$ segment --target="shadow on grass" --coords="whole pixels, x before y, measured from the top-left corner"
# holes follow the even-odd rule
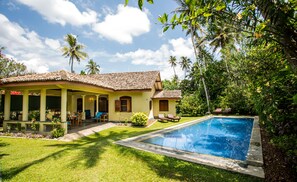
[[[9,145],[8,143],[3,143],[5,142],[0,141],[0,146],[1,148]],[[3,154],[0,150],[0,158],[1,160],[4,156],[8,156],[10,154]]]
[[[57,144],[53,145],[47,145],[47,147],[60,147],[65,149],[65,151],[74,151],[72,150],[79,151],[79,152],[76,156],[71,162],[68,167],[72,168],[76,168],[82,165],[86,168],[90,168],[96,166],[97,162],[101,159],[101,155],[107,150],[106,148],[112,146],[115,141],[134,136],[143,134],[149,132],[154,131],[156,130],[142,131],[132,131],[124,130],[122,131],[109,131],[108,134],[103,135],[99,133],[96,133],[92,135],[84,137],[74,142]]]
[[[159,154],[154,154],[147,152],[125,147],[119,146],[115,148],[117,148],[119,155],[130,156],[132,155],[146,163],[150,168],[153,171],[159,176],[163,178],[172,179],[182,181],[248,181],[246,182],[255,181],[262,181],[261,179],[254,177],[235,173],[215,168],[197,164],[184,161],[170,157],[164,156],[155,156]]]
[[[60,157],[65,150],[60,150],[60,151],[53,153],[52,154],[37,160],[35,160],[31,162],[26,163],[18,167],[11,168],[8,170],[6,170],[2,171],[2,176],[4,180],[8,180],[12,178],[16,175],[30,167],[36,164],[41,163],[50,158],[56,158]]]
[[[54,144],[55,145],[45,145],[45,147],[57,147],[62,149],[37,160],[31,161],[17,167],[7,169],[1,172],[2,174],[2,178],[6,180],[12,179],[16,175],[20,173],[33,165],[45,162],[48,159],[57,159],[62,157],[66,155],[70,151],[79,151],[79,153],[73,160],[68,167],[75,168],[82,164],[87,168],[90,168],[96,165],[99,160],[101,159],[101,155],[106,151],[106,147],[112,145],[114,141],[133,136],[141,134],[148,131],[138,131],[130,132],[127,130],[119,132],[110,131],[107,135],[104,136],[99,133],[85,137],[81,138],[81,139],[74,142]],[[6,143],[0,143],[0,147],[8,145]],[[9,154],[1,154],[0,157],[4,156]]]

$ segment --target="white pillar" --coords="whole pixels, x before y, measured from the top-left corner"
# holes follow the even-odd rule
[[[11,103],[11,99],[10,90],[5,90],[5,101],[4,105],[5,103],[4,110],[4,120],[10,120],[10,113]]]
[[[63,89],[65,88],[61,89],[61,120],[62,122],[66,122],[67,120],[67,89]]]
[[[85,120],[85,95],[82,95],[82,119]]]
[[[99,95],[96,95],[96,115],[99,111]]]
[[[78,111],[77,110],[77,103],[75,99],[77,98],[73,95],[71,97],[71,113]]]
[[[24,90],[23,93],[23,100],[22,115],[22,121],[28,121],[28,117],[29,105],[29,92],[28,90]]]
[[[46,121],[46,89],[41,89],[40,94],[40,121]]]

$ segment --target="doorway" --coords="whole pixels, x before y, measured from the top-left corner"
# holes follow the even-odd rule
[[[99,97],[99,112],[104,112],[108,113],[108,101],[107,97]],[[94,104],[94,115],[96,115],[97,106],[97,102],[95,99]]]
[[[78,98],[77,101],[77,112],[81,113],[82,111],[82,98]]]

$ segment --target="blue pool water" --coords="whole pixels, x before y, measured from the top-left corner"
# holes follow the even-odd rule
[[[169,132],[162,135],[147,139],[142,141],[143,142],[157,145],[186,151],[204,154],[208,154],[221,157],[234,159],[241,160],[245,160],[246,158],[249,146],[253,124],[253,118],[219,118],[215,117],[192,125]]]

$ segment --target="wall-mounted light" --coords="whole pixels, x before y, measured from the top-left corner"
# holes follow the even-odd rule
[[[89,101],[94,101],[94,99],[95,98],[91,97],[90,96]]]

